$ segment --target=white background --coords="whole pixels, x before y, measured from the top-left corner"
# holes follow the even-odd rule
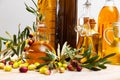
[[[18,28],[18,24],[21,24],[21,29],[22,29],[28,25],[30,25],[30,27],[35,20],[35,16],[30,13],[26,11],[24,3],[27,3],[29,5],[34,7],[34,6],[31,0],[0,0],[0,36],[6,36],[5,31],[7,31],[11,33],[12,34],[18,33],[17,32]],[[92,5],[92,9],[91,10],[92,14],[91,14],[97,21],[97,17],[100,10],[103,7],[105,0],[91,0]],[[79,8],[79,17],[81,14],[82,8],[82,4],[86,1],[84,0],[78,0]],[[120,12],[120,0],[114,0],[114,1],[116,5]],[[37,0],[33,0],[36,1],[37,3]]]

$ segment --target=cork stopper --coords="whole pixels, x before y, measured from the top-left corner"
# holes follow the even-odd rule
[[[96,24],[95,20],[93,19],[89,19],[89,21],[91,29],[95,29],[94,28]]]

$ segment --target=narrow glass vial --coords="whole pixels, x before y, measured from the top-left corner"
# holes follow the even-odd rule
[[[107,29],[112,28],[112,24],[113,22],[117,22],[119,17],[119,12],[117,8],[114,4],[114,1],[112,0],[106,0],[104,5],[100,12],[99,11],[98,20],[98,31],[100,35],[100,39],[102,42],[101,43],[103,44],[99,45],[100,47],[99,46],[99,51],[102,55],[103,57],[105,54],[105,52],[109,46],[109,45],[105,40],[104,36],[102,35],[104,35],[104,31]],[[113,40],[113,36],[112,38],[113,34],[114,33],[109,33],[109,35],[108,36],[111,41]]]

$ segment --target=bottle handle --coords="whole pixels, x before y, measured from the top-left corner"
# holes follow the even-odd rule
[[[112,41],[109,39],[108,34],[108,33],[112,31],[113,33],[113,29],[111,28],[106,29],[104,30],[104,34],[103,35],[105,36],[103,36],[106,42],[110,45],[112,44]]]

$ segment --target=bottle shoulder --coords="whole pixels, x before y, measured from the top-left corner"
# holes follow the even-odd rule
[[[116,20],[114,21],[118,20],[119,14],[119,12],[116,6],[104,6],[100,11],[98,17],[98,19],[101,19],[99,20],[104,19],[105,21],[109,20],[107,21],[113,20],[111,21]]]
[[[101,12],[105,11],[114,12],[114,11],[119,12],[117,7],[115,6],[103,6],[101,10],[99,11]]]

